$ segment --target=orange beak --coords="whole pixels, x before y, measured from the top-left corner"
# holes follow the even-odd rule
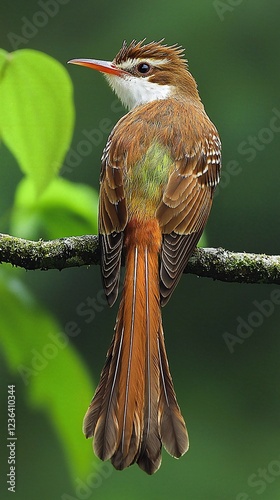
[[[89,68],[97,70],[103,73],[111,74],[113,75],[120,76],[126,73],[126,72],[118,68],[111,62],[99,60],[89,59],[73,59],[68,61],[68,63],[73,64],[89,67]]]

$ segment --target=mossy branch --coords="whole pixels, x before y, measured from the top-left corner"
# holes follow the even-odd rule
[[[100,260],[98,241],[98,237],[93,235],[70,237],[49,241],[30,241],[4,234],[0,234],[0,261],[29,270],[39,269],[43,270],[56,269],[60,270],[68,268],[86,265],[98,265]],[[225,282],[280,284],[280,256],[272,256],[261,254],[243,253],[227,251],[221,248],[197,248],[191,258],[184,272],[194,274],[201,277],[207,277]]]

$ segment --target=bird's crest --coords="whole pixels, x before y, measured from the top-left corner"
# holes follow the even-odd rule
[[[143,59],[147,58],[157,60],[166,59],[171,62],[180,62],[187,66],[187,62],[184,56],[184,49],[180,45],[176,44],[169,46],[162,43],[163,39],[158,42],[151,42],[144,45],[145,39],[138,42],[133,39],[129,45],[125,40],[120,50],[114,59],[115,64],[120,65],[124,62],[130,59]]]

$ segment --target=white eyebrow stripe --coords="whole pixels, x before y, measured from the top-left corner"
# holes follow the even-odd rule
[[[135,66],[142,62],[148,63],[149,64],[153,66],[160,66],[165,64],[169,61],[168,60],[167,58],[162,59],[146,58],[138,58],[134,59],[130,58],[117,65],[120,68],[124,70],[129,69],[130,69]]]

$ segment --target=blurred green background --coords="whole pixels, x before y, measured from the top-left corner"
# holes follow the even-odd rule
[[[1,357],[1,451],[0,495],[2,499],[10,498],[6,483],[7,465],[7,384],[16,383],[17,403],[17,476],[16,497],[21,500],[78,499],[153,499],[186,498],[190,500],[253,500],[257,498],[276,500],[280,497],[280,442],[279,335],[280,305],[271,301],[276,286],[226,284],[185,275],[163,313],[167,349],[176,392],[190,434],[190,451],[177,462],[164,452],[162,466],[155,476],[148,477],[135,466],[120,473],[109,465],[97,462],[91,451],[91,442],[84,439],[81,430],[82,418],[99,375],[113,331],[116,310],[104,306],[98,267],[63,270],[63,272],[27,272],[13,268],[14,284],[11,288],[15,308],[5,308],[5,300],[0,299],[0,317],[9,314],[10,336],[17,338],[24,322],[27,339],[29,327],[36,328],[36,318],[48,311],[62,333],[74,321],[78,332],[56,358],[34,376],[38,385],[31,396],[19,372]],[[125,0],[96,2],[68,0],[38,1],[1,0],[0,47],[8,51],[25,48],[43,51],[61,62],[77,57],[112,59],[125,39],[165,40],[170,44],[177,42],[185,47],[190,69],[197,81],[206,110],[220,132],[223,146],[223,175],[207,227],[208,246],[270,254],[280,254],[279,225],[280,64],[279,1],[273,0],[263,2],[250,0],[232,1],[186,0],[129,2]],[[124,112],[101,76],[84,68],[67,67],[74,84],[76,120],[70,156],[64,161],[63,177],[72,182],[87,184],[98,190],[100,159],[108,134],[102,125],[111,128]],[[12,154],[2,145],[0,149],[0,232],[8,232],[10,214],[17,185],[22,175]],[[61,399],[63,439],[55,424],[48,392],[55,387]],[[73,155],[87,132],[96,129],[96,145],[74,164]],[[225,341],[225,333],[237,335],[242,321],[243,342],[234,344],[231,353]],[[77,380],[86,380],[65,390],[73,366],[78,366]],[[30,315],[26,318],[17,298],[24,295]],[[74,412],[80,425],[68,428]],[[46,336],[50,330],[46,318],[44,325]],[[71,450],[71,439],[80,444]],[[42,330],[37,331],[39,344]],[[260,313],[260,304],[267,309]],[[65,235],[62,223],[61,236]],[[65,439],[70,443],[66,450]]]

